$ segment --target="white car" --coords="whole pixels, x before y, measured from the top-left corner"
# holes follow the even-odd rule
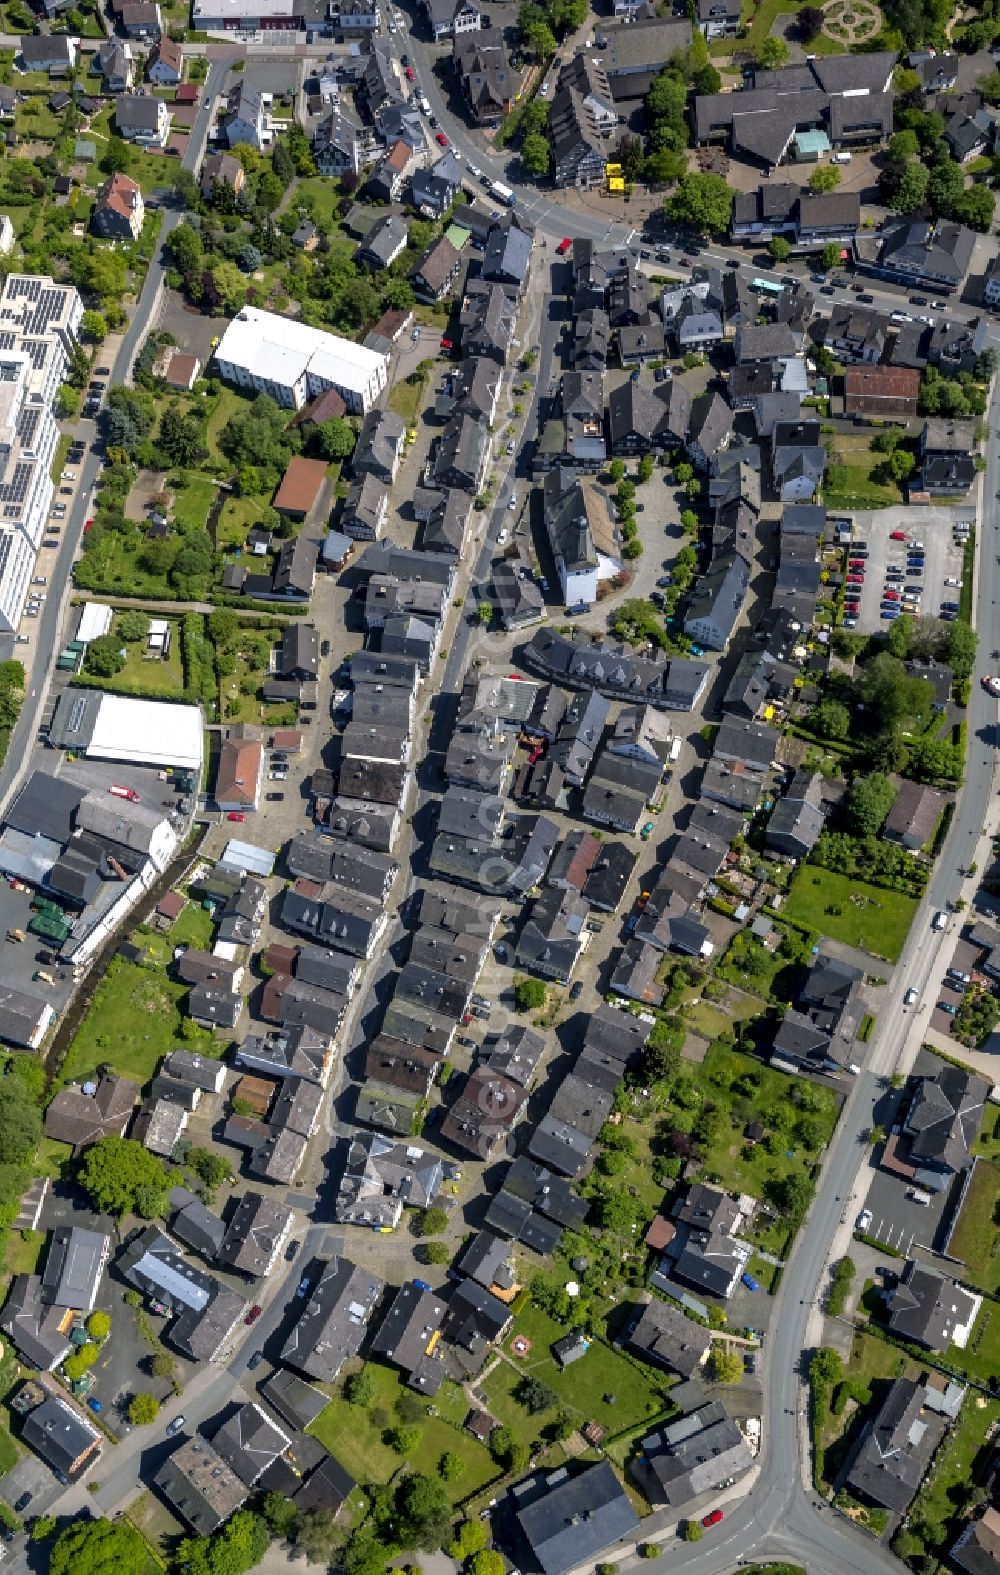
[[[420,328],[414,328],[410,335],[411,341],[415,342],[419,340],[420,336]]]
[[[957,577],[946,577],[944,581],[945,585],[950,587],[961,588],[963,583],[962,579]]]
[[[856,1229],[860,1232],[866,1232],[870,1227],[872,1223],[872,1212],[868,1209],[864,1209],[859,1215],[856,1222]]]
[[[469,173],[476,179],[482,179],[483,171],[469,161],[466,166]]]
[[[919,998],[919,993],[916,988],[912,987],[907,989],[904,995],[904,1006],[910,1006],[916,1003]]]
[[[517,494],[513,492],[508,504],[508,511],[514,511],[518,506],[518,501]]]
[[[497,544],[499,547],[503,547],[509,539],[509,532],[503,527],[498,533]]]

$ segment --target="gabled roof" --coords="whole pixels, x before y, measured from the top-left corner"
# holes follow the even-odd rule
[[[640,1523],[610,1463],[606,1459],[571,1476],[565,1467],[546,1475],[541,1474],[521,1484],[513,1491],[513,1502],[519,1525],[545,1575],[563,1575],[580,1565],[593,1562],[597,1555],[636,1531]]]

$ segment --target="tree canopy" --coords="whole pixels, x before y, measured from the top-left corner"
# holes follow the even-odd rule
[[[49,1554],[49,1575],[123,1575],[123,1571],[144,1569],[147,1561],[145,1546],[140,1535],[127,1520],[99,1520],[77,1520],[59,1535]]]
[[[872,772],[865,776],[857,778],[852,784],[845,799],[844,808],[848,824],[855,835],[863,837],[877,836],[895,800],[896,790],[889,778],[882,773]]]
[[[168,1180],[161,1161],[136,1141],[112,1135],[100,1139],[85,1150],[79,1166],[78,1179],[98,1211],[118,1216],[135,1211],[145,1189],[164,1195]]]
[[[679,180],[675,194],[664,205],[669,217],[677,223],[689,226],[698,233],[721,234],[728,229],[734,197],[734,193],[721,176],[708,172],[689,172]]]

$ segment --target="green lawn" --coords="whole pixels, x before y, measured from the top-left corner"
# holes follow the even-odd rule
[[[806,1148],[795,1132],[795,1099],[801,1096],[801,1080],[760,1064],[757,1060],[717,1043],[712,1045],[697,1072],[697,1084],[705,1100],[727,1110],[729,1122],[721,1125],[721,1133],[707,1148],[702,1171],[730,1191],[743,1191],[760,1199],[768,1182],[811,1168],[819,1149],[830,1139],[839,1113],[839,1101],[830,1089],[809,1085],[810,1109],[802,1114],[818,1141],[817,1149]],[[788,1234],[788,1222],[782,1219],[770,1222],[763,1215],[748,1233],[750,1239],[769,1250],[780,1248]],[[744,1124],[752,1116],[771,1130],[775,1121],[787,1113],[792,1124],[775,1131],[774,1153],[768,1152],[768,1143],[745,1146],[742,1135]]]
[[[187,987],[168,979],[165,975],[117,957],[112,961],[87,1014],[71,1044],[60,1074],[63,1082],[78,1081],[106,1062],[116,1073],[145,1085],[152,1077],[159,1060],[176,1045],[182,1017],[178,1004],[187,992]]]
[[[205,527],[208,515],[216,497],[216,488],[211,478],[187,471],[185,485],[174,492],[173,515],[179,527],[186,530],[196,527]]]
[[[483,1384],[492,1412],[530,1445],[561,1410],[567,1413],[578,1426],[595,1419],[610,1436],[645,1425],[664,1411],[669,1403],[667,1378],[629,1359],[601,1338],[596,1338],[586,1354],[564,1371],[551,1355],[551,1345],[570,1331],[530,1303],[518,1315],[503,1345],[509,1360],[501,1363]],[[556,1405],[533,1415],[516,1399],[514,1391],[526,1374],[544,1383],[556,1396]],[[532,1341],[530,1352],[522,1359],[512,1355],[512,1341],[518,1334]]]
[[[337,213],[341,194],[337,183],[326,178],[318,176],[301,180],[292,194],[291,203],[296,208],[308,201],[312,208],[317,226],[324,232],[339,228]]]
[[[61,1179],[72,1158],[72,1146],[55,1139],[43,1136],[36,1154],[33,1166],[33,1173],[38,1176],[47,1176],[54,1180]]]
[[[374,1383],[374,1395],[370,1406],[364,1409],[349,1404],[339,1392],[311,1426],[310,1430],[359,1482],[387,1482],[402,1464],[400,1455],[385,1441],[386,1435],[399,1421],[395,1405],[405,1395],[423,1401],[404,1387],[397,1371],[371,1361],[365,1366]],[[457,1386],[447,1384],[429,1409],[416,1446],[406,1458],[419,1470],[435,1471],[442,1455],[449,1452],[458,1455],[463,1463],[463,1473],[447,1486],[455,1504],[500,1476],[499,1469],[484,1446],[462,1430],[456,1418],[460,1410],[462,1421],[469,1410]],[[429,1415],[431,1408],[440,1414]]]
[[[165,659],[147,658],[145,641],[128,645],[126,666],[107,684],[109,688],[126,693],[130,691],[140,692],[152,689],[163,695],[181,695],[184,685],[179,624],[173,621],[168,653]]]
[[[917,900],[907,895],[867,884],[853,876],[842,875],[807,864],[802,866],[782,907],[782,912],[791,920],[823,936],[862,948],[874,956],[890,961],[897,960],[907,935],[917,906]]]
[[[931,1472],[923,1480],[916,1506],[929,1524],[942,1524],[952,1519],[963,1502],[969,1485],[977,1479],[985,1462],[988,1434],[1000,1420],[1000,1401],[986,1401],[970,1392],[966,1398],[957,1424],[953,1427],[938,1451]],[[950,1534],[946,1542],[953,1541]]]
[[[994,1295],[1000,1289],[1000,1242],[998,1235],[1000,1204],[1000,1167],[981,1159],[976,1165],[959,1217],[948,1246],[949,1254],[965,1265],[964,1278]]]
[[[422,405],[426,382],[422,378],[415,382],[410,382],[409,379],[399,380],[394,384],[388,396],[387,407],[402,417],[410,427],[416,423],[418,413]]]
[[[716,976],[756,995],[791,1001],[792,991],[782,991],[780,977],[783,970],[796,980],[799,972],[778,949],[772,952],[746,931],[738,931],[715,969]]]
[[[972,1333],[965,1350],[950,1345],[945,1357],[948,1363],[985,1383],[1000,1373],[1000,1306],[985,1299],[974,1324]]]
[[[46,1237],[43,1232],[26,1232],[11,1231],[7,1237],[4,1249],[4,1266],[7,1273],[11,1275],[35,1273]]]
[[[828,476],[824,500],[830,506],[848,506],[848,500],[864,500],[856,505],[875,508],[899,505],[905,500],[898,484],[873,479],[872,472],[885,463],[885,456],[871,452],[868,438],[862,435],[838,434],[830,458],[831,469]]]

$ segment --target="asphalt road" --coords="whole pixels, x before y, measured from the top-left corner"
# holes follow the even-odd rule
[[[45,750],[37,745],[37,733],[56,656],[62,644],[65,613],[72,582],[73,565],[103,461],[96,450],[97,423],[82,419],[63,428],[87,443],[87,454],[78,469],[76,492],[62,523],[61,546],[49,579],[48,595],[38,620],[26,620],[23,626],[31,635],[31,648],[13,646],[14,654],[30,661],[28,692],[0,772],[0,813],[5,809],[15,790]],[[129,382],[133,360],[153,320],[165,272],[164,242],[185,215],[176,209],[165,210],[160,229],[160,246],[148,269],[140,297],[107,378],[108,387]],[[212,116],[207,110],[196,119],[181,165],[194,173],[200,166]],[[207,107],[222,88],[229,65],[229,59],[212,62],[202,96],[202,105]],[[165,179],[172,167],[165,163]]]

